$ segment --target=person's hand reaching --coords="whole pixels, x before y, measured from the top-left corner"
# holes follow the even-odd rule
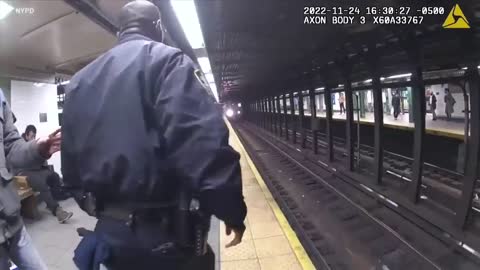
[[[61,146],[61,129],[59,128],[48,136],[44,138],[40,138],[36,141],[40,155],[46,159],[49,159],[52,155],[53,154],[59,151]]]

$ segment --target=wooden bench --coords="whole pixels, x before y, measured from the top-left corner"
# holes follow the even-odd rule
[[[29,185],[26,176],[15,176],[14,178],[17,188],[17,193],[21,200],[21,213],[23,217],[31,219],[38,219],[40,216],[37,206],[36,194],[33,190]]]

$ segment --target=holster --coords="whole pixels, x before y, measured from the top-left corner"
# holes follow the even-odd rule
[[[85,203],[85,208],[89,208],[91,212],[96,214],[99,219],[106,217],[121,221],[134,231],[138,222],[158,222],[159,226],[159,231],[170,231],[169,234],[175,236],[173,243],[163,246],[154,249],[162,249],[177,248],[188,254],[192,254],[195,256],[204,256],[208,250],[207,247],[208,233],[210,226],[210,216],[204,215],[200,208],[200,204],[198,200],[194,199],[185,192],[179,192],[178,201],[167,203],[112,203],[102,202],[101,208],[89,206]],[[93,198],[89,201],[97,202]],[[157,215],[151,215],[152,212]]]
[[[175,228],[177,228],[176,232],[176,236],[179,246],[184,249],[188,249],[192,250],[195,256],[204,256],[208,250],[207,248],[208,232],[210,228],[210,217],[205,215],[201,210],[199,200],[190,196],[186,191],[179,194],[179,202],[178,209],[176,212],[176,217]]]

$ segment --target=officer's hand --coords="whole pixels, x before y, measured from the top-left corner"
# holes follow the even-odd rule
[[[59,151],[60,150],[61,142],[61,129],[58,129],[55,131],[46,138],[41,138],[37,140],[38,148],[39,152],[41,156],[47,159],[51,157],[51,155]]]
[[[235,246],[241,243],[245,229],[245,227],[241,228],[233,228],[227,225],[226,228],[226,233],[228,237],[231,233],[233,231],[235,236],[233,240],[225,246],[227,248]]]

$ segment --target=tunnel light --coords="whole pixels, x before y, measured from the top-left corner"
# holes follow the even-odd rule
[[[241,111],[237,111],[237,114],[241,114]]]
[[[226,114],[226,116],[230,118],[234,116],[234,111],[231,109],[227,109]]]
[[[462,70],[468,70],[468,67],[463,67]],[[479,69],[480,69],[480,65],[476,67],[478,68]]]
[[[409,77],[413,74],[411,73],[405,73],[407,74],[403,74],[395,75],[387,77],[389,79],[401,78],[408,77]]]
[[[240,109],[242,107],[241,103],[238,103],[237,105]]]
[[[374,80],[372,79],[368,79],[363,82],[365,83],[370,83]],[[385,80],[385,77],[380,77],[381,82],[382,81]]]
[[[14,10],[14,8],[8,4],[3,1],[0,1],[0,20],[4,18]]]

